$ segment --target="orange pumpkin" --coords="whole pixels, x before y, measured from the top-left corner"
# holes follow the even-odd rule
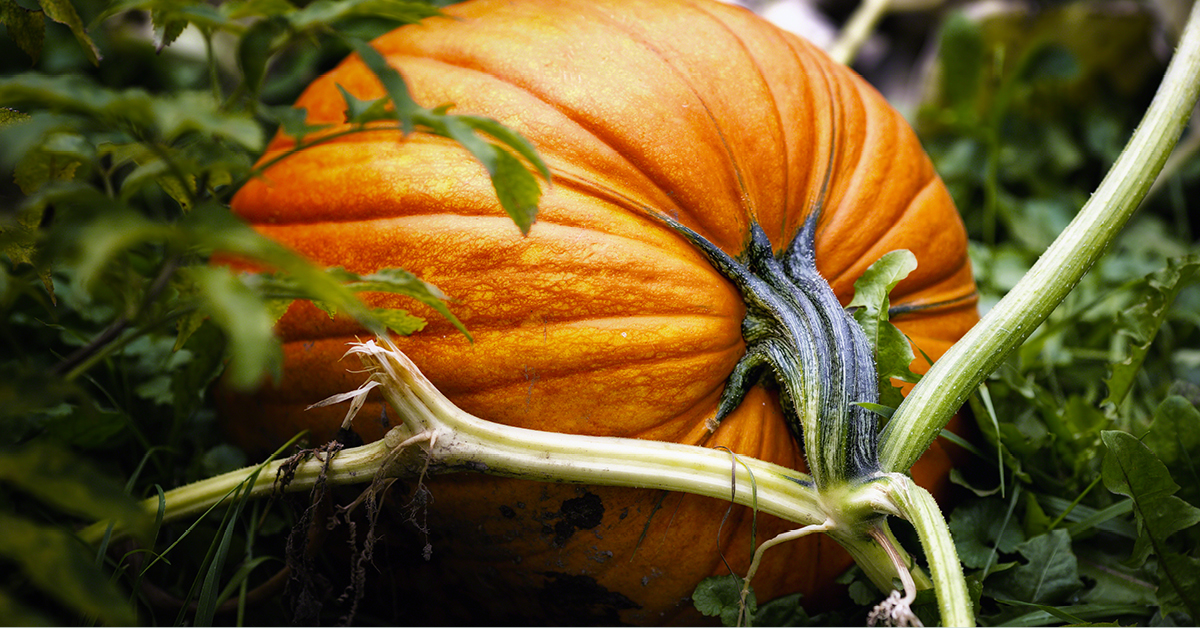
[[[477,0],[448,8],[447,15],[395,30],[372,43],[404,76],[416,102],[495,118],[530,139],[554,174],[528,237],[501,212],[485,170],[461,147],[446,138],[382,130],[352,135],[290,155],[238,192],[232,207],[263,233],[323,263],[361,272],[402,266],[442,289],[475,339],[472,343],[437,314],[403,298],[375,295],[373,305],[409,309],[429,320],[424,330],[396,342],[446,395],[468,412],[496,422],[549,431],[653,439],[717,447],[802,470],[806,463],[784,420],[777,392],[758,384],[713,433],[707,427],[731,371],[747,349],[740,328],[746,308],[739,290],[678,233],[646,212],[670,216],[736,258],[755,222],[782,251],[815,205],[822,205],[815,247],[817,266],[843,304],[851,297],[854,279],[888,250],[910,249],[920,266],[893,291],[894,322],[934,359],[978,320],[965,232],[951,199],[907,124],[868,83],[806,42],[738,8],[706,0]],[[695,620],[689,597],[699,579],[748,567],[753,513],[714,499],[634,489],[565,486],[460,473],[431,480],[428,519],[434,559],[401,574],[405,609],[443,594],[446,621],[489,620],[656,623]],[[339,359],[359,329],[299,303],[280,322],[287,357],[282,385],[227,404],[226,425],[248,447],[272,447],[302,428],[328,439],[343,419],[341,408],[304,411],[306,405],[362,383]],[[829,539],[813,537],[771,550],[754,583],[761,601],[799,590],[812,599],[826,595],[850,559]],[[384,95],[374,75],[354,56],[311,85],[298,102],[312,123],[342,123],[345,106],[337,85],[363,100]],[[944,487],[949,457],[937,442],[912,473],[936,494]],[[361,412],[353,428],[366,440],[378,439],[390,424],[388,410],[377,403]],[[758,540],[789,528],[787,522],[758,517]],[[264,160],[290,149],[294,140],[281,135],[271,143]]]

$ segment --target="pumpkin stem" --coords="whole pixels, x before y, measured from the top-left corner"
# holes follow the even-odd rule
[[[757,223],[751,223],[748,242],[741,260],[734,258],[697,233],[668,216],[657,215],[706,256],[711,264],[740,289],[747,311],[741,327],[747,351],[735,366],[721,395],[714,420],[717,424],[740,405],[748,391],[769,372],[778,387],[789,429],[805,449],[807,462],[818,488],[871,477],[879,470],[876,445],[879,419],[860,404],[878,402],[877,380],[872,348],[864,332],[840,304],[827,281],[816,270],[814,247],[818,211],[812,211],[795,239],[783,253],[777,256],[767,235]]]

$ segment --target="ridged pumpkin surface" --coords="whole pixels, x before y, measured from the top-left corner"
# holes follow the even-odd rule
[[[757,221],[781,250],[816,204],[824,204],[816,246],[817,265],[844,303],[861,272],[888,250],[911,249],[920,265],[893,293],[894,322],[934,359],[978,320],[965,234],[953,203],[906,122],[864,81],[807,43],[738,8],[703,0],[479,0],[448,8],[448,15],[398,29],[372,43],[403,74],[417,103],[493,117],[529,138],[554,173],[528,237],[503,215],[484,169],[454,141],[428,135],[378,131],[353,135],[290,156],[238,192],[233,207],[259,230],[320,262],[360,272],[402,266],[442,289],[474,338],[473,344],[435,313],[404,299],[380,296],[374,304],[404,308],[427,317],[427,328],[397,343],[459,407],[489,420],[541,430],[656,439],[717,447],[802,470],[804,459],[785,425],[775,393],[758,386],[714,434],[705,427],[731,370],[744,351],[740,327],[744,309],[739,292],[681,237],[646,213],[668,214],[734,256],[742,249],[751,221]],[[736,507],[722,523],[728,505],[712,499],[631,489],[562,486],[461,474],[429,481],[434,561],[407,585],[414,604],[452,580],[450,622],[476,603],[497,619],[545,612],[550,621],[576,621],[549,608],[569,596],[561,587],[609,592],[580,602],[600,621],[656,622],[692,619],[688,597],[701,578],[727,572],[721,557],[743,574],[749,562],[751,513]],[[302,428],[328,438],[342,421],[343,408],[304,411],[304,406],[362,383],[339,359],[359,329],[298,304],[281,321],[287,361],[282,386],[228,404],[227,424],[240,442],[252,447],[272,447]],[[754,583],[761,601],[798,590],[819,597],[850,561],[831,540],[814,538],[773,549]],[[345,107],[337,84],[363,100],[384,95],[372,73],[353,56],[311,85],[298,102],[313,123],[341,123]],[[937,443],[913,472],[918,480],[937,492],[949,464]],[[361,412],[354,427],[366,440],[378,438],[392,421],[378,404]],[[787,527],[782,521],[759,517],[760,541]],[[289,150],[293,140],[278,136],[264,158]]]

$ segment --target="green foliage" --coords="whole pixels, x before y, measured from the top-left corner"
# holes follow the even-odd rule
[[[302,86],[352,49],[374,52],[360,41],[436,13],[438,3],[409,0],[319,1],[298,6],[286,0],[239,0],[214,4],[181,0],[121,0],[107,5],[91,0],[41,0],[37,5],[0,0],[1,46],[20,53],[0,56],[0,331],[0,526],[6,531],[0,560],[12,569],[0,585],[0,613],[17,624],[228,622],[217,610],[223,602],[242,600],[238,622],[282,623],[282,610],[268,607],[258,620],[246,615],[245,597],[278,567],[290,514],[240,502],[218,523],[201,522],[180,533],[137,517],[136,500],[246,462],[217,431],[210,388],[219,378],[226,388],[251,389],[279,376],[282,360],[274,325],[294,300],[308,300],[331,315],[353,318],[369,332],[413,333],[425,322],[404,310],[371,308],[360,298],[366,293],[395,293],[430,307],[466,333],[437,288],[398,268],[364,275],[320,267],[258,234],[230,212],[227,203],[239,186],[257,173],[253,165],[277,127],[302,139],[300,149],[322,140],[299,111],[287,106]],[[390,97],[366,104],[347,97],[349,134],[385,120],[409,132],[437,133],[461,141],[492,174],[499,200],[527,232],[548,170],[524,139],[490,119],[450,113],[450,102],[426,109],[411,101],[397,72],[375,65]],[[78,524],[113,519],[137,532],[133,546],[91,548],[72,538]],[[182,612],[161,600],[172,598],[196,607]]]

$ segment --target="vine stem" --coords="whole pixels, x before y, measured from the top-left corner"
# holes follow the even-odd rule
[[[980,322],[942,356],[907,396],[880,435],[880,462],[884,471],[905,471],[913,465],[972,392],[1043,322],[1099,258],[1138,208],[1183,132],[1200,93],[1200,2],[1194,4],[1177,48],[1149,109],[1124,150],[1083,208],[1016,286],[986,314]]]

